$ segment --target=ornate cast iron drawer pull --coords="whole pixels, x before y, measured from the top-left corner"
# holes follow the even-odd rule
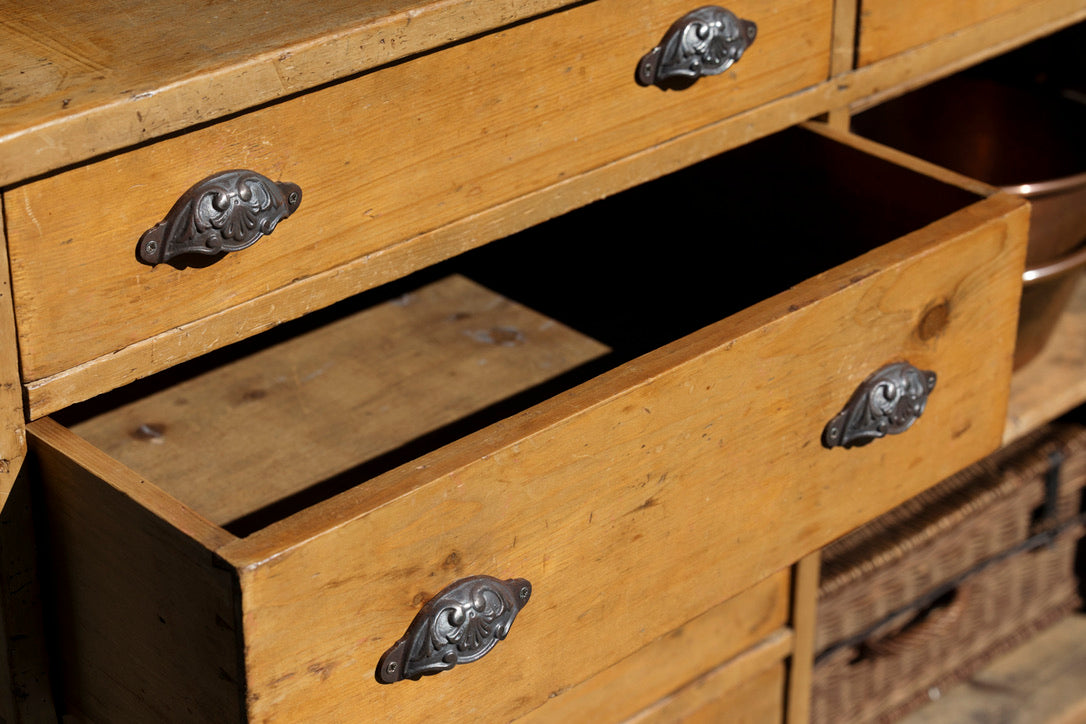
[[[862,446],[886,435],[902,433],[912,425],[924,411],[929,394],[936,385],[936,373],[920,370],[905,361],[884,366],[861,384],[847,404],[824,428],[822,442],[825,448]]]
[[[505,639],[517,614],[530,598],[532,585],[525,579],[511,579],[503,581],[487,576],[474,576],[457,581],[442,591],[424,605],[401,638],[380,658],[375,676],[380,683],[389,684],[405,679],[418,680],[421,676],[435,674],[451,669],[458,664],[473,662],[483,657],[501,640]]]
[[[240,250],[250,246],[264,235],[272,233],[278,223],[292,214],[300,206],[301,189],[293,183],[272,181],[259,173],[247,170],[230,170],[213,175],[199,182],[182,195],[170,210],[165,219],[144,233],[139,240],[138,255],[141,261],[153,265],[168,261],[182,254],[194,253],[207,255]]]
[[[758,31],[755,22],[738,18],[733,12],[718,6],[705,6],[686,14],[670,27],[659,44],[641,58],[637,72],[637,81],[645,86],[654,84],[663,88],[685,88],[702,76],[720,74],[736,62],[753,42]]]

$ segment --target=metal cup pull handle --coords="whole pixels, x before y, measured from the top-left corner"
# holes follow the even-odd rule
[[[705,6],[688,13],[671,25],[658,45],[641,57],[636,74],[637,82],[643,86],[656,85],[662,88],[680,89],[687,87],[703,76],[720,74],[736,62],[753,42],[757,34],[757,27],[754,22],[739,18],[729,10],[718,6]]]
[[[857,389],[840,413],[833,417],[823,430],[822,443],[826,448],[862,446],[890,434],[900,434],[909,428],[924,412],[929,395],[936,383],[935,372],[920,370],[907,362],[899,362],[885,366],[866,379]]]
[[[489,576],[472,576],[453,583],[424,604],[404,634],[380,659],[375,673],[377,681],[383,684],[391,684],[404,679],[417,680],[423,676],[447,671],[457,665],[476,661],[490,652],[498,642],[505,639],[517,614],[530,598],[532,585],[525,579],[500,580]]]
[[[137,249],[138,258],[146,264],[155,265],[185,254],[213,255],[247,248],[265,235],[272,233],[279,222],[291,215],[301,203],[301,188],[295,184],[287,182],[274,182],[259,173],[248,170],[229,170],[209,176],[188,189],[176,202],[163,220],[141,235]]]

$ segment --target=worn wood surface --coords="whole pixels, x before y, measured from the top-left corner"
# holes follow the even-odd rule
[[[1009,3],[999,0],[1008,9],[985,20],[941,35],[936,28],[929,42],[890,56],[878,62],[863,65],[837,82],[842,88],[842,100],[855,112],[1015,48],[1086,18],[1086,9],[1081,0],[1038,0]],[[938,13],[956,13],[958,5],[932,3],[922,3],[932,8],[939,7]],[[926,25],[926,18],[915,18],[921,26]],[[890,0],[886,6],[896,5]]]
[[[684,0],[641,2],[635,11],[627,0],[600,0],[458,45],[214,125],[8,191],[8,230],[24,380],[38,380],[407,239],[824,80],[827,70],[832,8],[830,2],[739,0],[731,10],[763,21],[757,41],[727,75],[704,80],[679,94],[640,86],[632,79],[639,57],[653,47],[670,23],[689,9]],[[134,246],[143,232],[161,220],[179,196],[199,179],[229,168],[249,168],[303,187],[302,207],[265,239],[206,268],[147,267],[134,259]]]
[[[358,258],[329,271],[308,276],[217,313],[191,321],[59,373],[25,385],[31,416],[37,417],[236,340],[355,293],[477,245],[514,232],[614,192],[629,187],[827,111],[851,104],[854,111],[873,99],[896,94],[1085,18],[1086,12],[1079,0],[1042,0],[882,61],[690,132],[573,177],[568,177],[482,212],[420,234],[410,242]]]
[[[403,721],[432,706],[472,705],[486,719],[535,708],[546,695],[584,680],[687,620],[994,449],[1001,437],[1018,291],[1027,220],[1021,200],[996,195],[530,410],[219,550],[243,572],[252,716],[333,717],[346,698],[380,718],[393,711]],[[372,685],[372,670],[347,663],[376,661],[427,595],[462,575],[483,571],[499,577],[526,576],[538,591],[499,650],[452,680],[440,677],[411,688]],[[851,451],[821,449],[821,429],[874,369],[902,357],[939,374],[939,387],[921,420],[905,434]],[[920,336],[916,330],[927,309],[945,301],[953,311],[945,328]],[[493,665],[510,672],[498,697],[489,682]],[[349,622],[335,613],[368,602]],[[527,657],[536,663],[530,668],[507,667]],[[887,468],[899,472],[890,479],[873,472]],[[317,662],[325,676],[304,674]]]
[[[987,724],[1081,724],[1086,721],[1086,698],[1083,691],[1083,683],[1086,679],[1086,617],[1080,614],[1065,619],[1012,652],[998,659],[970,679],[941,694],[939,699],[904,718],[901,724],[943,724],[947,722],[983,722]]]
[[[588,680],[569,689],[558,691],[538,708],[519,718],[518,722],[594,721],[615,722],[634,715],[759,643],[784,626],[787,620],[790,586],[790,571],[786,568],[748,590],[684,624]]]
[[[766,641],[666,697],[652,706],[627,720],[628,724],[642,724],[680,722],[714,724],[721,722],[740,724],[763,724],[782,721],[784,707],[785,665],[779,660],[788,654],[792,633],[787,629],[769,637]]]
[[[799,560],[794,567],[795,575],[793,590],[791,625],[795,635],[795,642],[789,668],[786,714],[786,724],[807,724],[810,720],[810,706],[811,686],[815,653],[815,638],[817,615],[818,591],[820,579],[821,553],[817,551]]]
[[[72,427],[74,431],[215,523],[222,525],[401,447],[607,352],[603,345],[459,276],[451,276],[106,412]]]
[[[1079,406],[1086,401],[1086,289],[1086,276],[1079,281],[1071,301],[1056,327],[1047,345],[1039,355],[1015,373],[1012,380],[1007,421],[1003,441],[1008,443]]]
[[[867,65],[975,24],[1028,4],[1029,0],[969,0],[947,3],[936,0],[863,0],[860,18],[857,49],[857,65]]]
[[[40,3],[21,0],[0,2],[0,186],[229,114],[570,4],[570,0],[453,0],[371,0],[367,2],[279,3],[273,8],[256,0],[247,0],[212,6],[193,0],[131,4]]]
[[[7,0],[0,8],[0,185],[6,185],[357,73],[570,4],[568,0],[429,2],[425,0],[381,0],[364,6],[337,1],[323,5],[319,11],[302,4],[278,5],[274,13],[250,0],[207,12],[197,2],[145,3],[135,11],[99,7],[91,14],[74,4],[46,7],[23,0]],[[969,2],[965,13],[947,27],[926,20],[935,3],[888,32],[914,38],[918,32],[931,39],[946,27],[954,31],[943,36],[954,44],[985,45],[969,39],[971,35],[986,35],[993,49],[1009,37],[1036,33],[1042,17],[1050,19],[1081,9],[1074,0],[1019,2],[1000,0],[1010,11],[994,15]],[[857,97],[844,88],[839,98],[846,104]],[[841,12],[856,12],[852,3],[836,3]],[[810,116],[843,105],[833,101]],[[878,34],[869,21],[869,39]],[[893,13],[894,2],[881,3]]]
[[[29,433],[41,472],[45,521],[50,543],[46,564],[56,621],[46,623],[54,638],[52,650],[64,683],[63,705],[66,710],[100,722],[172,721],[222,723],[240,715],[244,702],[244,673],[238,651],[242,644],[237,615],[239,606],[236,576],[212,552],[232,537],[191,513],[136,475],[47,418],[34,425]]]
[[[39,417],[159,370],[275,326],[283,320],[293,318],[490,241],[508,235],[604,197],[713,156],[718,153],[803,121],[824,108],[827,89],[823,87],[810,93],[799,93],[687,134],[520,197],[415,237],[410,243],[397,245],[369,254],[328,271],[301,278],[249,301],[179,326],[44,379],[24,384],[31,418]]]
[[[832,79],[853,70],[855,63],[856,19],[858,8],[856,2],[834,2],[833,31],[829,73]],[[846,104],[829,108],[824,120],[832,127],[848,131],[850,115]]]

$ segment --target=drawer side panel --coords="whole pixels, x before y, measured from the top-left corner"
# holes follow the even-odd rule
[[[105,480],[97,466],[80,461],[77,447],[64,443],[70,436],[46,420],[31,430],[32,456],[41,474],[48,553],[46,568],[56,619],[53,657],[62,682],[62,710],[100,722],[206,722],[210,724],[241,720],[244,709],[244,672],[241,666],[237,576],[210,549]]]

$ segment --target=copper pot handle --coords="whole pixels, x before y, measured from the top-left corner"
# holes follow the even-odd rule
[[[188,189],[173,206],[163,220],[141,235],[137,249],[138,260],[150,265],[162,263],[184,254],[211,255],[240,250],[252,245],[263,236],[272,233],[278,223],[292,214],[299,206],[301,199],[301,187],[289,182],[274,182],[257,172],[248,170],[229,170],[209,176]]]
[[[436,674],[451,669],[458,664],[474,662],[489,653],[499,641],[505,639],[517,614],[530,598],[532,585],[525,579],[502,580],[480,575],[459,580],[443,590],[423,605],[403,636],[379,660],[375,674],[378,683],[389,684],[405,679],[417,680],[423,676]]]
[[[889,434],[900,434],[909,428],[923,413],[929,395],[936,383],[935,372],[920,370],[907,362],[899,362],[885,366],[866,379],[857,389],[840,413],[833,417],[823,430],[822,441],[825,448],[862,446]]]
[[[718,6],[705,6],[688,13],[671,25],[658,45],[641,57],[636,74],[637,82],[643,86],[656,85],[662,88],[680,89],[687,87],[703,76],[720,74],[736,62],[753,42],[758,31],[755,22],[739,18],[729,10]]]
[[[1086,242],[1079,247],[1056,261],[1041,266],[1026,270],[1023,275],[1023,283],[1027,285],[1037,283],[1049,278],[1058,276],[1086,265]]]

